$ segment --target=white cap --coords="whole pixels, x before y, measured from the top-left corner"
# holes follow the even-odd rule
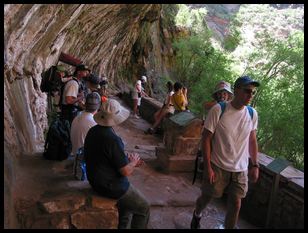
[[[147,82],[147,77],[146,76],[142,76],[141,79],[142,81]]]

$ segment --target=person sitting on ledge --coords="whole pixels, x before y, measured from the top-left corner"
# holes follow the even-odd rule
[[[144,132],[147,134],[151,134],[155,133],[157,128],[163,119],[169,114],[174,114],[175,109],[174,108],[173,104],[171,102],[171,98],[174,93],[173,89],[173,85],[172,82],[168,81],[166,84],[167,90],[168,88],[168,93],[164,101],[164,103],[161,109],[158,110],[154,115],[155,122],[154,122],[153,126],[146,131]]]

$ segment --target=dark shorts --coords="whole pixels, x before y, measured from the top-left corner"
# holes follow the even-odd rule
[[[204,174],[201,190],[202,190],[202,195],[212,196],[210,197],[218,198],[222,196],[225,190],[229,194],[233,195],[238,198],[243,198],[245,197],[248,190],[248,170],[241,172],[230,172],[225,170],[218,167],[212,163],[211,162],[211,166],[215,174],[215,179],[213,184],[210,184],[205,171]]]

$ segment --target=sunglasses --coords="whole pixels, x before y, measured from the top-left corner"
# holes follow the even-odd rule
[[[250,94],[255,95],[256,94],[256,90],[249,89],[241,88],[246,94]]]

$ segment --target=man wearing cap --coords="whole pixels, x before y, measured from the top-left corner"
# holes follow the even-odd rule
[[[144,197],[133,185],[129,183],[127,176],[131,175],[135,167],[141,166],[142,162],[138,154],[133,153],[126,156],[124,149],[124,145],[122,139],[117,135],[112,127],[120,124],[126,120],[130,113],[124,108],[114,99],[109,99],[107,102],[103,103],[99,112],[94,115],[94,119],[98,124],[90,129],[85,139],[84,148],[84,152],[87,170],[87,178],[92,188],[99,194],[107,198],[117,199],[117,205],[119,213],[119,222],[118,229],[129,228],[133,228],[146,229],[149,220],[150,208],[148,201]]]
[[[86,95],[89,93],[95,92],[99,93],[100,85],[100,77],[92,73],[85,79],[86,91],[87,94]]]
[[[212,95],[213,101],[206,102],[204,105],[205,111],[208,112],[211,107],[212,107],[219,102],[227,101],[231,100],[232,96],[233,96],[233,92],[232,92],[230,83],[229,83],[225,81],[219,81],[215,88],[215,90]]]
[[[257,157],[258,151],[256,132],[258,121],[258,116],[256,110],[252,108],[253,114],[250,115],[248,106],[255,92],[255,88],[259,86],[259,82],[253,80],[248,76],[244,76],[237,79],[234,85],[234,97],[232,101],[226,103],[224,113],[220,119],[221,108],[218,103],[210,109],[208,116],[205,121],[202,142],[202,147],[204,162],[204,171],[202,185],[201,189],[202,193],[197,200],[191,223],[191,229],[200,228],[200,220],[202,216],[202,210],[208,205],[212,198],[220,198],[226,189],[228,196],[228,204],[227,211],[224,223],[220,228],[230,229],[235,228],[237,221],[241,205],[241,201],[246,195],[248,188],[248,167],[250,159],[252,165],[249,169],[249,178],[251,182],[256,182],[259,175],[259,166]]]
[[[76,156],[77,150],[81,147],[83,147],[85,138],[87,133],[90,128],[97,124],[94,120],[93,116],[97,111],[99,108],[101,103],[100,96],[99,94],[94,92],[95,93],[89,93],[86,98],[85,106],[85,110],[83,111],[79,115],[75,117],[72,123],[70,134],[71,135],[72,149],[72,154]]]
[[[84,109],[84,105],[83,102],[84,96],[82,91],[82,87],[81,80],[86,77],[87,77],[89,73],[89,69],[84,65],[78,65],[74,73],[75,78],[69,81],[65,84],[62,96],[62,102],[61,109],[62,117],[70,122],[70,124],[71,124],[73,120],[77,115],[78,111]]]

